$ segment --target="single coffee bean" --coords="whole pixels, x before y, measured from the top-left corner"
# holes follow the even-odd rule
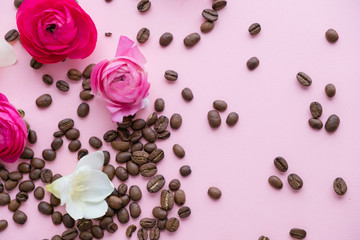
[[[340,177],[339,177],[335,179],[333,183],[333,187],[335,191],[338,195],[344,195],[347,191],[347,185],[345,181]]]
[[[31,180],[26,180],[22,182],[19,185],[19,190],[23,192],[29,192],[34,190],[35,186],[33,181]]]
[[[84,90],[80,92],[80,96],[79,94],[81,100],[86,101],[90,100],[94,98],[94,96],[91,92],[91,90]]]
[[[81,147],[81,142],[78,140],[74,140],[70,142],[68,146],[69,151],[72,152],[77,152]]]
[[[50,183],[51,180],[53,175],[52,171],[49,169],[42,169],[40,176],[40,177],[42,181],[42,182],[46,183]]]
[[[107,230],[109,233],[113,233],[117,231],[118,229],[118,227],[116,223],[111,223],[107,226]]]
[[[159,40],[159,44],[163,47],[167,47],[173,40],[173,35],[171,33],[167,32],[163,33],[165,34],[162,34]]]
[[[316,102],[312,102],[310,105],[310,111],[313,117],[313,118],[317,119],[321,117],[322,113],[322,105],[320,103]]]
[[[12,189],[16,188],[17,184],[18,186],[18,182],[17,180],[13,180],[9,179],[5,181],[5,188],[7,191],[11,191]]]
[[[142,194],[141,189],[136,185],[132,185],[134,186],[131,186],[129,190],[129,194],[130,198],[134,201],[138,201],[142,198]]]
[[[132,154],[129,152],[119,152],[116,156],[116,161],[119,163],[125,163],[130,160],[131,160]]]
[[[216,187],[210,187],[208,190],[208,194],[211,198],[216,200],[220,198],[222,194],[220,189]]]
[[[176,204],[181,206],[182,205],[185,203],[186,199],[185,192],[182,190],[177,190],[174,195],[174,200]]]
[[[14,172],[10,172],[8,175],[8,176],[11,180],[16,181],[21,180],[23,178],[23,174],[22,173],[17,171],[12,171]]]
[[[172,191],[176,191],[180,188],[181,184],[179,180],[178,179],[174,179],[170,181],[169,185],[169,189]]]
[[[292,237],[296,239],[303,239],[305,238],[307,234],[305,230],[297,228],[292,228],[289,233],[291,237]]]
[[[65,135],[68,140],[75,140],[79,138],[80,136],[80,131],[78,129],[74,128],[70,129],[65,133]]]
[[[157,226],[160,230],[164,230],[166,228],[166,224],[167,218],[166,219],[160,220],[158,220],[157,225]]]
[[[4,169],[0,170],[0,176],[2,180],[6,181],[9,177],[8,178],[9,173],[8,170]],[[21,172],[20,169],[19,171]]]
[[[87,79],[89,79],[91,76],[92,71],[95,66],[95,64],[89,64],[84,70],[82,73],[82,76]]]
[[[181,127],[182,123],[182,118],[180,114],[176,113],[172,115],[170,119],[170,125],[172,129],[179,129]]]
[[[62,175],[60,174],[57,174],[53,175],[53,176],[50,183],[51,183],[62,177]]]
[[[142,135],[144,139],[151,143],[156,141],[156,135],[155,131],[152,128],[148,127],[144,127],[146,128],[142,129]]]
[[[141,240],[147,240],[148,238],[148,234],[146,229],[142,228],[140,228],[137,233],[138,239]]]
[[[90,138],[89,141],[90,146],[96,149],[98,149],[102,147],[102,141],[98,138],[94,136]]]
[[[129,175],[136,176],[139,174],[140,170],[138,165],[132,161],[128,161],[126,164],[126,169]]]
[[[214,0],[212,6],[212,8],[216,11],[218,11],[222,9],[227,5],[227,1],[225,0]]]
[[[155,227],[151,228],[149,235],[150,240],[158,240],[160,237],[160,229],[158,227],[154,226]]]
[[[130,218],[129,215],[128,210],[126,208],[123,208],[119,209],[119,210],[117,214],[117,217],[120,223],[124,224],[128,222]]]
[[[49,161],[54,161],[56,157],[56,152],[54,150],[50,149],[46,149],[42,151],[42,158],[43,156],[44,160]]]
[[[14,222],[21,225],[25,224],[27,220],[27,215],[23,212],[19,210],[18,210],[14,212],[13,217]]]
[[[131,147],[131,151],[132,153],[138,151],[142,151],[143,149],[143,144],[140,142],[136,142],[138,143],[134,143]]]
[[[166,230],[168,230],[170,232],[175,232],[178,228],[180,224],[179,220],[176,218],[169,218],[166,222]]]
[[[82,118],[87,116],[89,114],[90,108],[89,104],[88,104],[84,102],[82,103],[78,106],[77,113],[77,115]]]
[[[114,178],[115,174],[115,170],[114,166],[113,166],[109,164],[105,166],[104,167],[102,171],[107,175],[110,180],[112,180]]]
[[[181,176],[185,177],[190,175],[192,171],[189,165],[186,165],[182,166],[179,170],[179,171],[181,175]]]
[[[91,229],[92,225],[92,221],[88,219],[82,219],[78,221],[77,226],[77,227],[81,232],[86,231],[90,229]]]
[[[202,13],[202,16],[207,20],[212,22],[217,21],[218,17],[218,13],[212,9],[204,9]]]
[[[133,143],[135,143],[139,141],[140,141],[140,140],[142,137],[142,131],[138,130],[140,131],[135,131],[132,133],[131,133],[130,137],[130,141]]]
[[[169,80],[170,81],[176,81],[178,78],[178,73],[175,71],[171,70],[167,70],[164,75],[165,79]]]
[[[10,195],[7,193],[0,193],[0,206],[4,206],[10,203]]]
[[[288,182],[291,187],[295,190],[297,190],[301,189],[303,185],[303,181],[298,175],[294,174],[290,174],[288,177]]]
[[[288,164],[287,162],[283,157],[279,156],[274,159],[274,164],[277,169],[282,172],[286,172],[288,169]]]
[[[182,207],[178,210],[178,214],[180,218],[186,218],[191,215],[191,210],[188,206],[184,206]]]
[[[283,183],[282,183],[281,179],[276,176],[270,176],[268,180],[269,184],[276,189],[281,189],[283,187]]]
[[[308,122],[311,128],[312,127],[314,129],[321,129],[323,126],[323,124],[321,120],[319,119],[312,118],[308,120]]]
[[[137,151],[132,154],[132,161],[139,165],[141,165],[147,163],[149,159],[149,154],[144,151]]]
[[[63,223],[66,228],[73,228],[75,225],[75,220],[67,213],[63,215]]]
[[[269,238],[262,235],[263,236],[260,236],[258,240],[271,240]]]
[[[140,43],[144,43],[148,40],[150,35],[150,31],[149,29],[144,27],[145,28],[141,28],[137,34],[137,41]]]
[[[325,87],[325,92],[327,96],[331,98],[332,97],[334,97],[336,93],[336,89],[334,85],[332,84],[327,84]]]
[[[111,143],[111,147],[115,150],[123,152],[125,152],[129,150],[131,145],[129,142],[117,141],[112,141]]]
[[[249,70],[253,70],[257,68],[259,66],[259,62],[260,63],[258,58],[256,57],[251,57],[247,62],[247,66]]]
[[[53,133],[53,136],[56,138],[60,138],[64,136],[65,134],[65,133],[61,131],[57,131]]]
[[[78,232],[76,228],[71,228],[67,230],[62,233],[62,239],[65,240],[73,240],[78,236]]]
[[[32,149],[27,147],[26,146],[23,152],[20,157],[22,159],[32,159],[34,155],[34,153]]]
[[[298,82],[304,86],[306,86],[306,87],[311,85],[312,83],[312,79],[306,74],[302,72],[299,72],[296,77],[297,77]]]
[[[0,232],[4,231],[7,227],[8,226],[8,222],[5,220],[0,220]]]
[[[133,225],[129,225],[126,230],[126,236],[129,238],[131,238],[133,233],[135,232],[137,228],[136,226],[132,224]]]
[[[103,136],[104,141],[107,142],[111,142],[115,140],[117,140],[115,139],[119,136],[118,135],[117,131],[113,130],[110,130],[106,132]]]
[[[331,115],[328,119],[325,124],[325,129],[329,132],[335,132],[337,129],[340,123],[340,119],[337,115],[333,114],[334,115]]]
[[[164,151],[162,149],[158,148],[154,150],[149,154],[149,158],[150,162],[154,163],[158,163],[159,162],[163,159],[165,155],[164,156]]]
[[[75,69],[70,69],[67,73],[67,77],[71,80],[77,81],[81,79],[82,75],[82,74],[79,70]]]
[[[174,205],[174,196],[171,191],[167,190],[163,190],[161,193],[160,200],[160,204],[161,208],[167,211],[172,209]]]
[[[109,217],[114,217],[115,215],[115,210],[110,207],[108,207],[108,209],[104,216]]]
[[[152,211],[153,216],[156,218],[161,220],[166,219],[168,214],[166,210],[162,209],[163,208],[156,206],[158,207],[154,207]]]
[[[91,90],[91,80],[89,79],[84,79],[82,83],[82,88],[85,90]]]
[[[207,116],[209,124],[211,128],[218,128],[221,124],[221,118],[219,114],[216,110],[211,110],[207,113],[209,114]]]
[[[44,94],[40,96],[36,99],[36,105],[40,108],[45,108],[50,106],[52,102],[52,99],[50,95],[48,94]]]
[[[171,133],[169,131],[165,130],[164,132],[160,133],[157,134],[157,139],[166,139],[170,137]]]
[[[140,172],[143,177],[150,177],[154,176],[157,172],[157,169],[156,164],[152,163],[147,163],[140,166]]]
[[[42,214],[47,215],[51,215],[53,212],[53,206],[52,206],[48,203],[43,201],[38,204],[38,209]]]
[[[59,206],[61,202],[62,201],[58,198],[54,196],[56,195],[51,194],[50,199],[50,204],[53,206]]]
[[[158,112],[162,112],[164,110],[165,106],[165,101],[161,98],[157,98],[154,103],[154,109]]]
[[[118,195],[121,196],[125,195],[127,191],[128,187],[125,183],[121,183],[118,188]]]
[[[48,75],[50,74],[46,74],[42,76],[42,81],[47,85],[52,85],[53,84],[53,80],[52,76]]]
[[[161,133],[165,131],[168,125],[169,121],[169,119],[165,116],[161,115],[163,116],[160,116],[157,120],[154,125],[154,129],[155,129],[157,133]]]
[[[91,232],[85,231],[84,232],[80,232],[79,237],[80,240],[92,240],[94,236],[93,235]]]
[[[14,6],[17,8],[19,8],[22,3],[24,0],[14,0]]]
[[[123,205],[124,207],[128,205],[130,201],[130,197],[128,195],[125,195],[120,197],[122,199],[123,203]]]
[[[205,21],[200,27],[201,32],[203,33],[207,33],[213,30],[214,26],[215,26],[213,22],[209,21]]]
[[[156,224],[156,220],[151,218],[144,218],[140,220],[140,225],[142,228],[146,228],[145,229],[154,227]]]
[[[164,179],[163,175],[156,175],[150,179],[147,184],[147,189],[150,193],[154,193],[159,191],[165,184],[165,177]]]
[[[154,112],[153,113],[149,115],[146,121],[147,125],[150,126],[154,124],[155,124],[155,123],[157,120],[157,114],[158,113]]]
[[[63,92],[65,92],[69,91],[70,87],[68,83],[66,81],[62,80],[58,80],[56,83],[56,85],[57,89],[58,89]]]
[[[93,225],[91,229],[91,233],[93,234],[94,238],[99,239],[103,238],[104,234],[104,233],[101,227],[97,225]]]
[[[30,62],[30,66],[34,69],[38,69],[42,67],[42,65],[44,64],[40,63],[33,58],[32,58]]]
[[[184,42],[183,40],[185,46],[189,48],[193,47],[200,41],[201,37],[198,33],[192,33],[188,35],[184,38]]]
[[[34,169],[29,173],[29,177],[30,179],[35,181],[36,180],[40,179],[41,169]]]
[[[329,41],[327,42],[333,43],[337,42],[337,41],[339,38],[339,36],[337,32],[333,29],[328,29],[325,34],[326,38]]]
[[[260,34],[261,28],[260,24],[256,23],[253,23],[249,28],[248,30],[251,35],[257,35],[259,32]]]
[[[28,134],[28,139],[29,143],[34,144],[36,143],[37,139],[37,135],[35,131],[34,130],[30,130]]]
[[[43,188],[40,186],[38,186],[34,191],[34,197],[38,200],[42,200],[44,197],[45,193],[44,188]]]
[[[213,103],[213,105],[214,109],[218,111],[223,112],[227,109],[227,103],[225,101],[221,100],[215,100]]]
[[[139,217],[141,213],[141,209],[138,203],[134,202],[129,205],[130,216],[133,218],[137,218]]]
[[[157,149],[157,145],[154,143],[146,143],[144,146],[144,151],[150,154],[156,149]],[[150,158],[150,155],[149,156]]]
[[[145,120],[141,119],[137,119],[133,121],[131,127],[134,131],[137,131],[143,129],[146,125],[146,124]]]
[[[25,202],[28,198],[28,194],[25,192],[20,192],[16,194],[16,200],[20,202]]]
[[[236,112],[232,112],[228,114],[226,121],[227,125],[230,126],[230,127],[235,125],[238,121],[239,117],[237,113]]]
[[[151,6],[151,2],[148,0],[142,0],[138,3],[137,8],[139,12],[145,12],[149,10]]]
[[[58,137],[54,139],[51,144],[51,147],[53,151],[56,151],[61,148],[63,144],[63,140],[60,138]]]
[[[58,128],[63,132],[65,133],[67,131],[72,128],[73,128],[74,124],[74,121],[72,119],[68,118],[61,120],[58,124]]]
[[[99,222],[101,229],[105,229],[103,230],[107,229],[107,226],[111,223],[113,222],[113,218],[109,217],[104,217],[100,220],[100,224]]]

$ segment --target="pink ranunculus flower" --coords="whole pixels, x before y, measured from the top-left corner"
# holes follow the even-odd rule
[[[18,29],[20,34],[20,39],[23,46],[34,59],[41,63],[54,63],[62,61],[68,58],[74,59],[87,57],[94,51],[97,40],[97,31],[94,23],[90,17],[78,4],[75,0],[24,0],[19,9],[16,16]]]
[[[6,162],[13,162],[17,160],[20,156],[24,150],[27,138],[28,133],[26,125],[24,121],[21,117],[17,110],[14,106],[10,104],[6,96],[0,93],[0,159]]]
[[[106,106],[110,112],[114,122],[122,122],[124,116],[134,115],[139,110],[146,107],[149,104],[147,98],[150,85],[147,79],[147,73],[142,65],[146,63],[146,60],[139,50],[137,46],[134,46],[134,42],[125,36],[121,36],[119,42],[115,58],[111,60],[104,60],[97,64],[94,68],[91,75],[91,87],[94,94],[99,92],[106,102]]]

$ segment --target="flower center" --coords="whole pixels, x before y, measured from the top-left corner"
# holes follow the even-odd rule
[[[49,24],[48,26],[47,24],[46,31],[53,33],[55,31],[56,25],[57,24]]]

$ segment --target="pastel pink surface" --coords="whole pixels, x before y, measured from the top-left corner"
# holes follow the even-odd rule
[[[288,232],[293,227],[306,228],[309,239],[353,239],[359,236],[358,217],[360,210],[360,173],[359,149],[360,116],[358,56],[360,51],[360,2],[348,0],[289,1],[285,0],[229,1],[228,6],[219,12],[219,18],[212,33],[201,34],[202,39],[194,49],[186,49],[181,41],[188,33],[199,32],[199,27],[204,20],[201,15],[202,10],[211,6],[211,0],[153,0],[150,11],[140,15],[136,9],[137,1],[89,1],[79,0],[80,4],[94,20],[99,34],[98,44],[93,54],[85,60],[71,60],[34,70],[29,67],[30,58],[18,41],[13,44],[19,57],[18,63],[12,67],[0,70],[0,88],[14,105],[25,110],[27,119],[38,135],[38,141],[33,147],[36,156],[41,156],[42,149],[49,148],[59,121],[67,116],[75,119],[75,127],[80,130],[83,147],[91,150],[87,140],[92,136],[101,137],[107,130],[115,128],[103,101],[99,98],[90,101],[90,114],[84,120],[77,117],[76,110],[81,101],[78,96],[82,83],[68,80],[65,73],[71,68],[84,69],[87,64],[113,58],[120,35],[125,35],[135,40],[138,29],[148,27],[151,32],[149,41],[139,47],[147,60],[146,67],[151,85],[148,108],[140,112],[138,116],[147,117],[153,110],[153,101],[161,96],[166,102],[164,114],[168,116],[178,111],[183,117],[183,126],[172,133],[171,138],[157,145],[166,151],[166,158],[157,166],[168,181],[178,177],[187,195],[186,205],[191,207],[192,215],[181,223],[177,233],[162,232],[162,239],[258,239],[261,234],[274,239],[291,239]],[[54,226],[50,217],[41,215],[37,209],[38,202],[30,192],[30,199],[19,208],[29,216],[25,226],[18,226],[12,220],[12,215],[5,206],[0,208],[0,217],[9,221],[9,228],[0,234],[0,239],[44,239],[63,232],[65,226]],[[320,101],[324,110],[322,121],[335,112],[341,119],[340,128],[333,134],[328,134],[325,130],[315,131],[308,126],[309,106],[312,101]],[[69,153],[66,142],[58,152],[56,161],[46,164],[55,173],[70,174],[77,163],[76,154]],[[159,195],[146,192],[146,180],[140,176],[127,180],[128,185],[138,184],[144,193],[140,203],[142,210],[141,218],[151,216],[151,209],[159,203]],[[297,192],[292,190],[286,182],[287,174],[280,174],[273,165],[273,159],[279,155],[285,157],[289,164],[289,173],[297,173],[304,181],[304,188]],[[206,117],[215,99],[223,99],[229,104],[228,110],[221,114],[223,122],[219,130],[210,129]],[[15,26],[16,11],[11,0],[0,3],[0,31],[2,35]],[[44,73],[52,74],[55,80],[64,79],[70,82],[70,91],[62,94],[53,86],[47,86],[40,80]],[[342,176],[349,186],[345,196],[339,198],[332,189],[333,179]],[[44,92],[53,95],[53,104],[46,110],[38,110],[34,100]],[[308,88],[301,88],[295,77],[300,70],[312,76],[313,84]],[[277,175],[284,181],[284,188],[279,191],[272,189],[266,181],[270,175]],[[206,195],[209,186],[218,186],[224,194],[219,201],[213,201]],[[226,127],[225,118],[230,111],[236,111],[241,118],[234,128]],[[166,31],[173,33],[174,41],[166,48],[159,47],[158,39]],[[324,37],[328,28],[335,28],[341,37],[337,43],[329,44]],[[182,145],[186,151],[186,157],[179,161],[170,150],[175,143]],[[260,59],[260,66],[252,73],[246,69],[246,60],[255,55]],[[162,76],[167,69],[176,70],[179,74],[178,82],[168,83]],[[119,224],[119,230],[114,234],[105,233],[105,239],[125,239],[125,225]],[[262,33],[252,38],[246,29],[255,21],[262,25]],[[193,89],[194,99],[189,103],[182,100],[180,92],[185,86]],[[324,88],[327,83],[334,83],[337,89],[336,96],[331,100],[325,95]],[[180,176],[178,170],[184,164],[190,165],[193,172],[187,179]],[[114,160],[115,154],[107,143],[102,149],[111,151],[113,166],[119,166]],[[105,38],[104,32],[113,32],[112,38]],[[17,165],[5,164],[13,171]],[[169,215],[176,216],[177,206]],[[18,190],[13,190],[11,194],[13,199]],[[45,186],[37,180],[37,185]]]

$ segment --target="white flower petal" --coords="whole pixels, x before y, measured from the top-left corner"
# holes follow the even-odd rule
[[[81,158],[76,167],[75,170],[76,171],[80,168],[84,166],[87,166],[93,169],[100,170],[102,169],[104,162],[104,155],[102,151],[98,151],[87,155],[82,158]]]
[[[70,196],[69,191],[70,193],[72,181],[73,176],[72,175],[68,175],[60,178],[56,180],[52,183],[46,186],[46,190],[51,193],[56,197],[60,199],[61,199],[61,204],[63,205],[67,200]]]
[[[77,220],[83,218],[85,213],[84,214],[85,209],[84,205],[85,205],[83,202],[79,201],[74,201],[70,199],[66,203],[66,210],[69,215],[75,220]]]
[[[108,205],[105,200],[95,203],[93,203],[85,202],[84,215],[83,217],[87,219],[91,219],[98,218],[104,216],[108,209]]]
[[[16,62],[17,58],[14,50],[13,47],[2,38],[0,38],[0,67],[4,67],[12,65]]]

